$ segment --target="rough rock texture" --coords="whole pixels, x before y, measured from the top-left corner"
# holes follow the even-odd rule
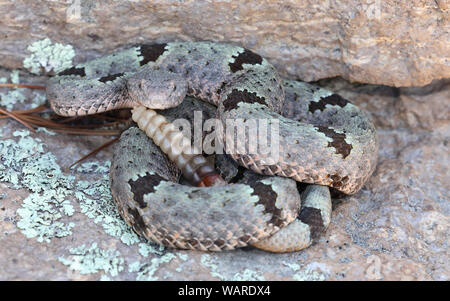
[[[100,55],[126,45],[152,41],[162,42],[180,40],[207,40],[232,42],[255,51],[267,58],[286,76],[308,81],[337,76],[341,76],[351,81],[394,86],[421,86],[436,80],[450,77],[449,57],[450,53],[449,12],[448,0],[425,0],[403,1],[399,0],[289,1],[143,1],[136,0],[122,1],[113,0],[105,1],[81,0],[68,1],[0,0],[0,36],[2,41],[0,47],[0,66],[11,68],[22,68],[22,60],[28,55],[27,46],[33,42],[48,37],[57,42],[73,45],[77,53],[77,62]]]
[[[206,253],[163,249],[146,243],[135,236],[117,215],[108,188],[107,171],[111,153],[108,148],[81,166],[67,171],[67,166],[111,138],[71,136],[40,131],[33,133],[25,131],[24,127],[12,120],[0,119],[0,280],[46,279],[59,280],[73,279],[80,280],[112,279],[145,280],[348,280],[450,280],[449,225],[450,204],[448,195],[450,155],[448,144],[450,137],[449,107],[450,89],[449,82],[441,81],[422,88],[394,88],[383,86],[351,84],[342,79],[322,80],[320,84],[334,90],[363,108],[370,114],[377,126],[380,140],[379,161],[376,171],[364,188],[354,196],[334,199],[334,209],[329,229],[317,244],[303,251],[289,254],[271,254],[251,248],[221,253]],[[19,89],[25,100],[13,107],[17,109],[29,107],[37,92]],[[22,78],[22,83],[45,83],[43,77]],[[0,70],[0,78],[9,76],[9,72]],[[2,88],[0,92],[6,94],[9,90]]]

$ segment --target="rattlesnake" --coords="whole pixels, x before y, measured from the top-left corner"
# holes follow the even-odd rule
[[[347,194],[356,193],[371,175],[375,167],[378,148],[375,127],[360,110],[342,97],[327,90],[305,83],[281,79],[273,66],[265,59],[249,50],[233,45],[209,42],[175,42],[164,44],[140,45],[74,66],[51,78],[47,86],[47,96],[54,111],[60,115],[69,116],[92,114],[119,108],[134,108],[133,117],[143,129],[152,122],[142,106],[154,109],[165,109],[180,105],[186,94],[218,106],[217,115],[224,125],[227,120],[252,119],[277,120],[279,124],[278,161],[262,153],[230,153],[231,157],[240,165],[252,170],[235,175],[233,184],[210,187],[195,187],[178,184],[179,170],[141,130],[133,127],[124,132],[115,148],[110,174],[111,192],[120,213],[136,232],[153,241],[176,248],[217,251],[252,245],[262,249],[277,252],[295,251],[308,246],[315,237],[329,225],[331,209],[329,186]],[[237,137],[233,134],[224,138],[225,149],[239,141],[248,146],[250,138]],[[300,199],[297,182],[312,183],[302,193],[302,209],[299,215]]]

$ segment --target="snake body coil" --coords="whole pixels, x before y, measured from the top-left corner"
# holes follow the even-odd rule
[[[358,108],[336,94],[308,84],[281,79],[272,65],[255,53],[237,46],[207,42],[177,42],[164,44],[142,45],[72,67],[51,79],[47,87],[47,95],[53,109],[59,114],[69,116],[97,113],[117,108],[144,106],[153,109],[165,109],[178,106],[187,94],[218,106],[217,115],[224,125],[230,120],[276,120],[279,125],[279,144],[275,161],[272,153],[251,153],[231,148],[240,144],[246,151],[251,144],[251,136],[224,135],[225,151],[241,165],[265,176],[247,172],[236,179],[236,183],[218,187],[192,187],[175,183],[180,172],[151,141],[137,129],[131,129],[123,133],[116,149],[111,169],[111,189],[120,213],[135,230],[149,239],[171,247],[216,251],[231,249],[249,244],[271,251],[281,252],[298,250],[309,245],[317,232],[327,227],[331,210],[328,188],[318,185],[326,185],[348,194],[357,192],[375,169],[377,146],[375,127]],[[313,184],[302,193],[303,205],[299,214],[300,197],[294,180]]]

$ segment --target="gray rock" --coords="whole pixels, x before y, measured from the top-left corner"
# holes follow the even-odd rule
[[[268,1],[212,1],[113,1],[101,2],[89,0],[65,1],[46,1],[19,0],[1,3],[0,10],[2,16],[0,58],[0,66],[8,68],[22,68],[22,60],[30,54],[26,46],[47,36],[55,42],[74,45],[77,63],[132,44],[147,42],[162,42],[180,40],[206,40],[230,42],[251,49],[269,59],[285,76],[308,81],[340,76],[350,81],[393,86],[422,86],[436,80],[450,77],[448,15],[448,2],[431,0],[410,2],[390,0],[309,1],[272,2]]]

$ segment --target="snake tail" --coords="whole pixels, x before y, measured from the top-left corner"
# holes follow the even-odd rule
[[[220,175],[216,172],[214,168],[195,146],[191,146],[190,140],[185,137],[182,132],[177,129],[173,124],[167,121],[165,117],[157,113],[153,110],[139,105],[132,110],[132,119],[137,123],[138,127],[146,133],[161,149],[180,170],[187,181],[194,186],[200,187],[219,186],[225,184],[225,182]]]

